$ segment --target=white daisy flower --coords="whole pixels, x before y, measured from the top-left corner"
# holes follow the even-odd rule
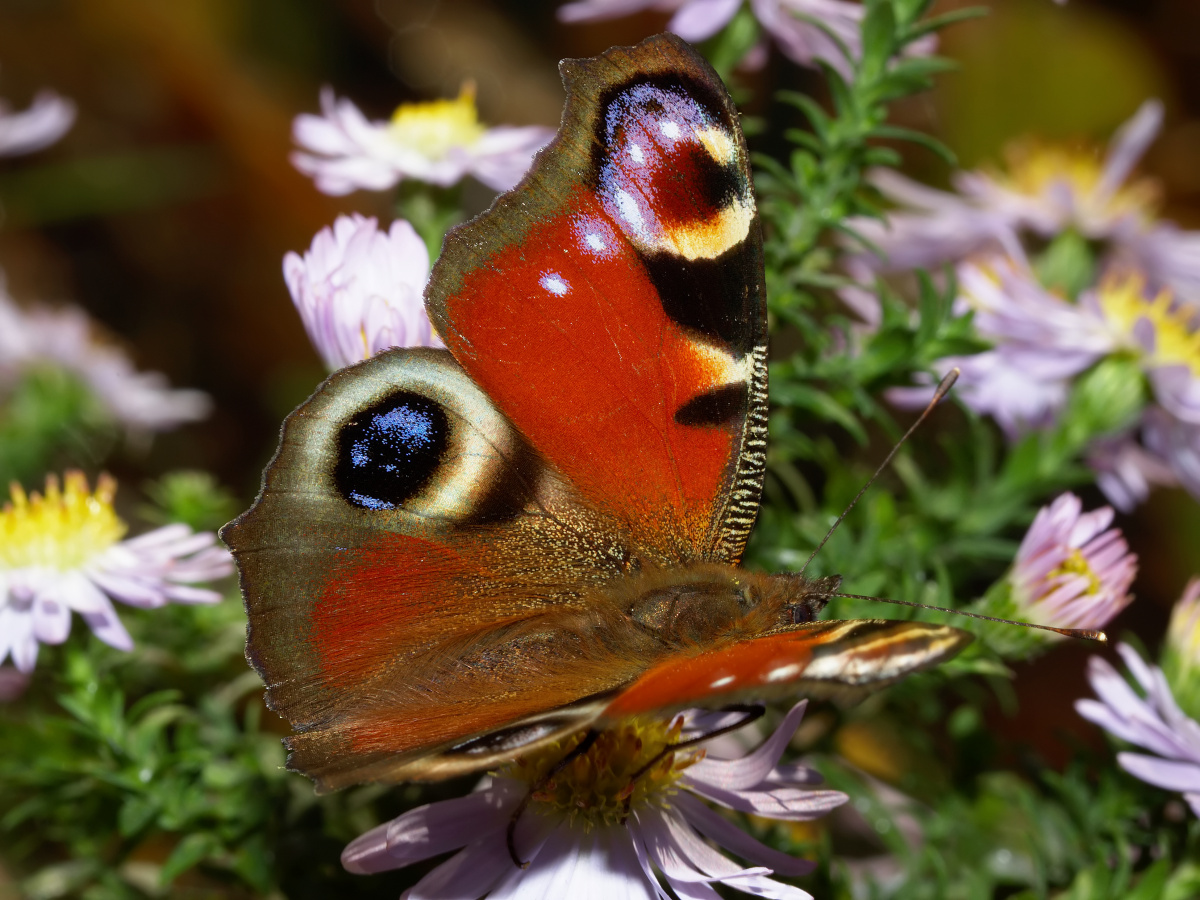
[[[647,718],[627,721],[603,732],[592,746],[546,783],[545,775],[576,744],[578,737],[506,767],[468,796],[421,806],[361,836],[347,847],[341,859],[350,872],[366,874],[399,868],[457,850],[403,895],[404,900],[446,899],[619,898],[667,899],[660,880],[680,898],[715,898],[714,885],[781,900],[808,900],[808,893],[769,877],[774,874],[792,876],[808,873],[813,865],[761,844],[703,801],[762,817],[791,821],[811,820],[847,801],[841,792],[812,789],[817,778],[805,767],[778,763],[803,714],[807,703],[801,701],[757,750],[735,759],[714,759],[691,747],[656,758],[685,731],[713,730],[714,714],[688,713],[671,722]],[[514,848],[526,866],[517,866],[506,840],[509,824],[531,785],[537,790],[516,824]],[[714,848],[719,844],[752,864],[745,868]],[[649,771],[634,780],[633,775],[653,761]]]
[[[469,174],[498,192],[515,187],[532,163],[533,155],[553,138],[555,130],[538,126],[485,128],[478,120],[473,91],[468,85],[456,99],[400,105],[389,122],[369,121],[350,100],[336,98],[331,88],[321,90],[322,115],[301,114],[294,120],[293,137],[301,149],[290,157],[297,169],[313,178],[318,189],[329,195],[344,195],[359,189],[385,191],[408,177],[441,186],[450,186]]]
[[[172,524],[128,540],[121,540],[127,528],[112,508],[116,482],[102,474],[93,493],[81,472],[67,472],[62,488],[54,475],[47,476],[45,494],[27,494],[14,483],[10,500],[0,511],[0,664],[11,656],[17,669],[27,674],[34,668],[40,644],[61,644],[70,632],[72,611],[79,613],[99,639],[121,650],[132,650],[132,640],[117,616],[111,600],[143,608],[154,608],[170,603],[216,603],[222,595],[194,585],[232,574],[232,558],[211,533],[195,533],[186,525]]]

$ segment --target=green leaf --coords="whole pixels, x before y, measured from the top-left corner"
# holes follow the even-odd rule
[[[917,144],[929,150],[937,155],[951,167],[957,167],[957,159],[954,153],[940,141],[922,132],[898,126],[880,125],[870,130],[870,136],[879,139],[886,139],[901,140]]]
[[[221,844],[215,835],[207,832],[194,832],[187,835],[175,846],[162,867],[160,877],[163,886],[168,886],[180,875],[221,850]]]
[[[862,57],[858,65],[858,77],[865,81],[873,81],[883,71],[895,50],[896,23],[895,12],[889,0],[882,2],[867,2],[864,19],[861,25]]]

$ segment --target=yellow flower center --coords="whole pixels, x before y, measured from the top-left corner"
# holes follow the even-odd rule
[[[531,807],[546,813],[565,817],[571,824],[579,820],[586,827],[615,825],[623,822],[632,810],[653,803],[661,804],[676,791],[681,772],[704,757],[704,751],[669,752],[656,759],[666,747],[679,741],[683,719],[673,721],[635,719],[627,720],[603,732],[588,750],[571,760],[563,770],[546,780],[546,774],[579,744],[585,734],[575,735],[521,758],[500,773],[521,780],[536,788]]]
[[[1047,145],[1030,139],[1010,143],[1004,150],[1006,173],[992,173],[997,181],[1020,194],[1033,197],[1044,195],[1053,185],[1065,183],[1075,196],[1087,203],[1091,201],[1101,179],[1103,170],[1100,152],[1093,148],[1075,148],[1059,145]],[[1154,183],[1144,178],[1118,187],[1105,202],[1104,211],[1113,216],[1128,212],[1136,213],[1146,219],[1151,218],[1158,198],[1158,189]]]
[[[1091,595],[1099,593],[1101,586],[1101,581],[1097,576],[1087,560],[1078,548],[1073,548],[1061,565],[1049,573],[1050,580],[1059,576],[1083,576],[1087,578],[1088,584],[1085,593]]]
[[[16,482],[10,486],[11,500],[0,511],[0,569],[43,567],[62,571],[77,568],[122,538],[127,527],[116,515],[112,505],[116,484],[109,476],[101,474],[94,493],[90,491],[86,477],[79,471],[66,472],[62,489],[55,475],[47,475],[44,497],[35,491],[28,496]]]
[[[1129,334],[1140,319],[1147,319],[1153,327],[1155,335],[1155,350],[1150,360],[1159,364],[1183,364],[1196,376],[1200,378],[1200,322],[1183,308],[1175,306],[1171,293],[1165,289],[1152,299],[1145,299],[1145,278],[1136,272],[1106,277],[1099,287],[1099,301],[1107,317],[1122,331]]]
[[[469,147],[479,142],[486,130],[479,122],[474,100],[475,92],[473,84],[465,84],[457,99],[400,105],[393,114],[390,127],[391,136],[397,143],[432,160],[442,160],[454,147]]]

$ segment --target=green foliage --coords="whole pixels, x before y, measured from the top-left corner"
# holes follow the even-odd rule
[[[55,470],[61,462],[69,461],[78,466],[92,465],[109,453],[117,437],[115,426],[83,383],[69,371],[49,366],[36,366],[22,371],[7,392],[0,388],[0,487],[16,480],[27,488],[40,488],[46,472]]]
[[[227,490],[221,487],[210,473],[192,470],[183,470],[167,474],[144,487],[150,503],[142,507],[141,516],[148,522],[161,525],[170,522],[181,522],[198,531],[216,530],[237,515],[239,501]]]

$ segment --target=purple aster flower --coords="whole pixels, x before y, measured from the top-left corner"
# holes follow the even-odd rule
[[[76,114],[75,104],[50,90],[43,90],[36,95],[30,107],[26,110],[18,112],[11,109],[7,103],[0,101],[0,157],[23,155],[42,149],[58,141],[70,128],[74,122]]]
[[[35,667],[39,644],[61,644],[70,632],[72,610],[79,613],[99,639],[121,650],[132,650],[132,640],[113,609],[111,599],[142,608],[155,608],[170,603],[216,603],[221,595],[194,585],[232,574],[232,558],[211,533],[195,533],[185,524],[168,525],[128,540],[121,540],[126,528],[112,507],[116,482],[102,474],[93,493],[81,472],[67,472],[62,488],[54,475],[47,476],[45,493],[28,495],[14,483],[10,501],[0,511],[0,664],[10,656],[18,670],[28,673]]]
[[[1086,462],[1095,474],[1097,485],[1114,507],[1123,512],[1129,512],[1146,499],[1152,486],[1173,486],[1178,484],[1178,480],[1169,462],[1158,455],[1149,451],[1136,440],[1133,431],[1116,436],[1101,438],[1088,448]]]
[[[168,430],[183,423],[204,418],[212,407],[209,398],[201,391],[171,389],[164,376],[156,372],[138,372],[124,352],[101,337],[86,313],[75,307],[52,309],[44,307],[20,308],[6,293],[0,275],[0,392],[9,387],[27,369],[44,364],[51,364],[73,373],[81,379],[113,418],[135,433]]]
[[[1142,781],[1167,790],[1181,791],[1195,814],[1200,817],[1200,723],[1184,714],[1177,704],[1162,670],[1146,664],[1130,646],[1121,643],[1117,649],[1145,695],[1140,697],[1106,660],[1095,656],[1089,661],[1088,678],[1100,700],[1084,699],[1076,701],[1076,709],[1080,715],[1122,740],[1151,751],[1154,755],[1129,752],[1118,752],[1117,759],[1122,768]]]
[[[400,105],[389,122],[369,121],[349,99],[337,100],[330,88],[321,91],[322,116],[302,114],[293,123],[293,138],[303,152],[293,153],[291,162],[302,172],[314,178],[317,188],[328,195],[344,195],[359,189],[385,191],[407,177],[442,186],[453,185],[469,174],[497,192],[514,188],[531,165],[534,154],[551,140],[555,130],[539,126],[486,128],[478,122],[473,89],[465,88],[457,99]]]
[[[342,854],[343,865],[353,873],[368,874],[405,866],[457,850],[404,895],[405,900],[460,898],[662,898],[659,876],[680,897],[713,897],[716,883],[759,896],[803,900],[810,895],[768,876],[807,874],[813,864],[765,847],[703,801],[750,814],[788,821],[812,820],[846,801],[841,792],[813,789],[814,775],[802,766],[778,764],[781,755],[802,717],[806,704],[801,701],[757,750],[735,759],[713,759],[691,749],[667,756],[635,783],[630,777],[684,731],[703,733],[719,715],[689,712],[672,723],[647,719],[629,720],[604,732],[593,747],[536,794],[517,824],[515,845],[527,868],[516,867],[506,845],[506,828],[522,797],[570,747],[559,747],[512,764],[465,797],[419,807],[357,838]],[[715,842],[754,864],[746,869],[713,848]]]
[[[845,76],[850,74],[851,66],[838,40],[855,60],[861,55],[860,25],[864,12],[862,5],[841,0],[750,0],[750,7],[756,19],[789,58],[800,65],[814,66],[818,60],[825,62]],[[709,39],[731,21],[741,6],[741,0],[577,0],[559,7],[558,16],[563,22],[582,22],[616,18],[644,10],[675,12],[666,29],[693,43]],[[926,55],[934,50],[935,42],[923,39],[908,49],[913,55]],[[755,52],[754,61],[762,60],[762,54]]]
[[[978,335],[995,343],[995,349],[970,356],[947,357],[934,365],[942,376],[956,366],[961,372],[955,393],[977,413],[993,416],[1011,440],[1028,430],[1052,425],[1068,399],[1071,380],[1121,344],[1092,301],[1073,303],[1044,289],[1025,263],[997,256],[986,263],[967,262],[957,267],[960,290],[955,309],[960,315],[972,311]],[[932,396],[933,385],[926,387],[894,389],[888,393],[889,401],[904,407],[924,406]]]
[[[1110,528],[1114,513],[1111,507],[1105,507],[1083,514],[1081,500],[1072,493],[1064,493],[1038,512],[1018,550],[1010,577],[1011,597],[1020,618],[1031,622],[1063,628],[1101,629],[1132,600],[1129,590],[1137,571],[1137,557],[1130,550],[1119,528]]]
[[[1200,310],[1177,302],[1171,291],[1163,289],[1151,294],[1147,289],[1146,279],[1138,272],[1130,272],[1107,276],[1096,289],[1094,302],[1115,334],[1119,335],[1125,345],[1138,352],[1159,404],[1178,419],[1200,425]]]
[[[1142,428],[1142,437],[1147,450],[1166,463],[1179,483],[1195,497],[1200,498],[1200,425],[1180,419],[1161,407],[1151,406],[1143,413]]]
[[[1150,182],[1131,180],[1133,169],[1162,126],[1163,108],[1158,100],[1149,100],[1117,131],[1104,157],[1088,150],[1021,142],[1007,148],[1005,169],[958,172],[954,178],[955,193],[944,192],[920,185],[889,169],[872,172],[871,181],[899,208],[884,220],[856,219],[849,224],[883,253],[862,256],[873,268],[887,271],[936,266],[990,250],[1018,256],[1023,236],[1047,240],[1072,229],[1089,239],[1107,244],[1109,266],[1140,268],[1157,283],[1172,286],[1186,298],[1200,298],[1200,232],[1187,232],[1153,219],[1157,191]]]
[[[377,219],[355,215],[339,217],[332,227],[320,230],[304,257],[288,252],[283,263],[284,277],[313,345],[331,371],[368,358],[389,347],[444,346],[434,334],[421,298],[430,268],[427,248],[408,221],[396,220],[387,232],[379,232]]]

